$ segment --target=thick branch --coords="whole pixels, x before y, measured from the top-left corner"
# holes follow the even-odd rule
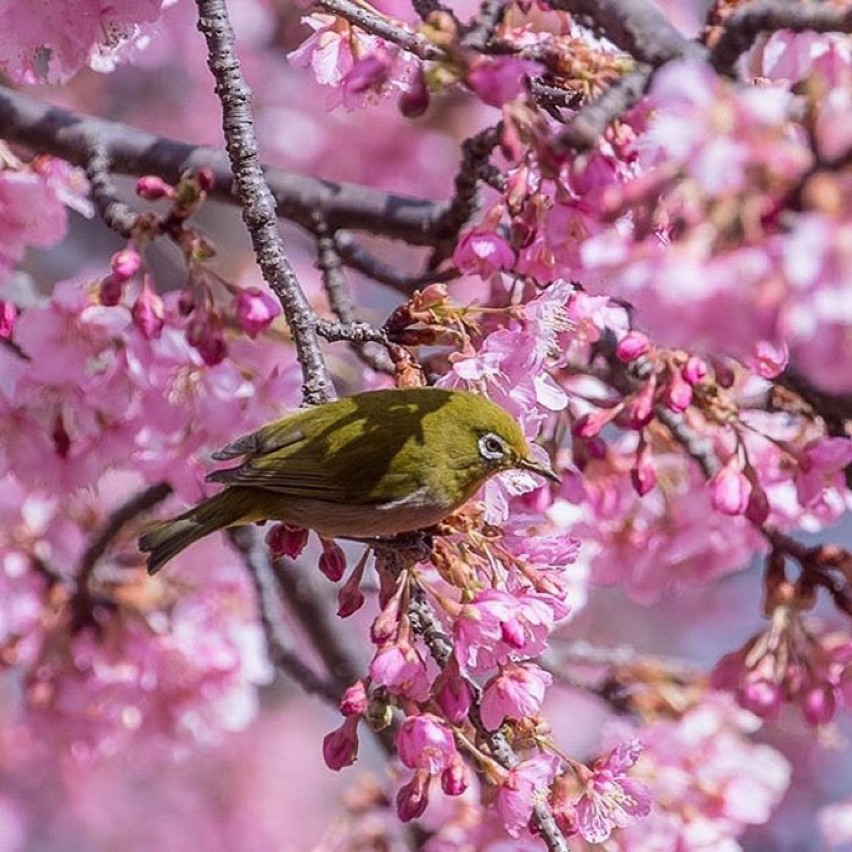
[[[194,145],[149,133],[131,126],[57,108],[0,85],[0,137],[35,152],[56,156],[83,168],[90,158],[93,141],[108,159],[113,173],[138,177],[151,173],[174,185],[183,173],[204,168],[211,170],[214,180],[211,197],[234,204],[238,201],[232,191],[233,177],[227,155],[223,150]],[[446,206],[425,200],[388,194],[353,184],[337,183],[266,167],[265,172],[276,201],[278,215],[311,230],[314,212],[321,211],[331,231],[341,228],[371,232],[418,245],[433,245],[435,226]]]
[[[712,50],[711,62],[719,73],[730,74],[740,55],[750,48],[759,33],[785,29],[797,32],[809,31],[820,32],[852,32],[852,7],[827,3],[814,3],[778,2],[774,0],[759,0],[735,10],[725,20],[724,30]]]
[[[439,60],[447,56],[443,50],[417,33],[395,23],[363,6],[349,0],[315,0],[316,4],[326,10],[345,19],[365,31],[378,36],[399,46],[404,50],[424,60]]]
[[[275,202],[263,174],[253,120],[251,91],[244,78],[235,50],[235,39],[224,0],[196,0],[199,13],[198,28],[206,38],[208,52],[208,66],[216,81],[216,91],[222,103],[224,136],[235,181],[235,191],[241,203],[243,215],[263,277],[280,301],[291,332],[304,378],[303,399],[308,404],[322,403],[334,396],[333,385],[322,355],[315,327],[316,318],[285,253],[283,240],[278,229]]]
[[[550,7],[566,11],[579,18],[588,20],[597,32],[639,61],[657,67],[678,57],[690,55],[704,57],[704,49],[681,34],[650,0],[550,0]]]

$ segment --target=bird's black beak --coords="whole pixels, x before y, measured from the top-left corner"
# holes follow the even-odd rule
[[[520,468],[539,475],[557,484],[561,482],[560,478],[552,469],[549,465],[537,462],[531,459],[526,458],[518,459],[517,466]]]

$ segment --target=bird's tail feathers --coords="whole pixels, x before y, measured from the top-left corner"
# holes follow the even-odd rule
[[[191,544],[212,532],[241,522],[246,509],[232,489],[227,489],[175,518],[161,522],[140,536],[139,541],[139,549],[149,554],[147,568],[149,574],[154,575],[169,561]]]

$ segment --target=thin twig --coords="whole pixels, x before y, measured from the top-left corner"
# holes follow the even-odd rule
[[[652,68],[648,65],[641,65],[616,81],[597,98],[583,107],[566,125],[557,138],[557,145],[581,152],[592,148],[597,145],[610,123],[621,116],[642,97],[651,78]]]
[[[235,50],[235,39],[224,0],[196,0],[199,13],[198,28],[206,38],[208,52],[208,66],[216,81],[216,91],[222,105],[224,135],[234,177],[235,192],[241,203],[244,221],[251,237],[252,245],[264,278],[279,300],[290,328],[303,376],[303,400],[309,404],[323,403],[334,396],[334,388],[322,355],[315,327],[316,319],[285,253],[283,240],[278,229],[275,203],[264,176],[260,160],[251,106],[251,92],[243,76]]]
[[[723,32],[711,50],[710,61],[719,73],[731,75],[738,58],[749,49],[759,34],[784,29],[800,32],[806,31],[821,32],[852,32],[852,6],[827,3],[805,2],[778,2],[774,0],[759,0],[734,10],[725,18]]]
[[[409,612],[412,628],[422,637],[432,656],[441,668],[445,668],[449,662],[453,652],[452,642],[444,632],[422,589],[415,585],[412,589]],[[469,717],[478,734],[488,744],[493,758],[506,769],[511,769],[518,765],[520,760],[501,731],[488,731],[482,721],[479,709],[480,697],[478,688],[472,684],[474,695]],[[532,821],[550,852],[568,852],[569,846],[557,824],[549,805],[537,797],[533,810]]]
[[[439,60],[447,56],[443,50],[420,35],[377,14],[349,0],[316,0],[316,4],[328,11],[345,19],[363,30],[393,43],[423,60]]]
[[[287,637],[287,628],[279,612],[280,602],[275,578],[265,546],[254,528],[250,526],[241,526],[228,529],[229,537],[242,556],[256,590],[259,615],[266,638],[270,660],[279,669],[293,678],[306,692],[319,695],[337,708],[343,692],[342,684],[322,678],[293,651]]]
[[[92,581],[97,565],[124,526],[139,515],[153,508],[168,497],[172,491],[172,486],[164,481],[150,486],[136,494],[120,505],[110,514],[98,533],[90,542],[82,556],[75,575],[76,588],[70,602],[75,622],[79,625],[90,617],[92,600]]]
[[[90,155],[85,167],[86,174],[90,184],[90,194],[101,218],[108,227],[125,239],[130,239],[139,217],[130,207],[119,199],[110,172],[110,162],[103,145],[96,141],[92,145]]]
[[[351,234],[343,231],[336,231],[335,240],[340,257],[345,264],[378,282],[393,288],[405,296],[409,296],[417,289],[432,283],[450,281],[459,276],[458,270],[454,267],[438,271],[429,271],[418,274],[412,274],[401,272],[377,258],[360,245]]]
[[[482,0],[479,12],[465,32],[461,43],[467,48],[484,53],[495,31],[502,21],[507,7],[507,0]]]

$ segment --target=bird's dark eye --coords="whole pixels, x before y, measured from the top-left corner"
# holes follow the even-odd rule
[[[504,441],[492,432],[480,437],[478,444],[480,453],[484,459],[494,461],[503,459],[506,455],[506,447]]]

